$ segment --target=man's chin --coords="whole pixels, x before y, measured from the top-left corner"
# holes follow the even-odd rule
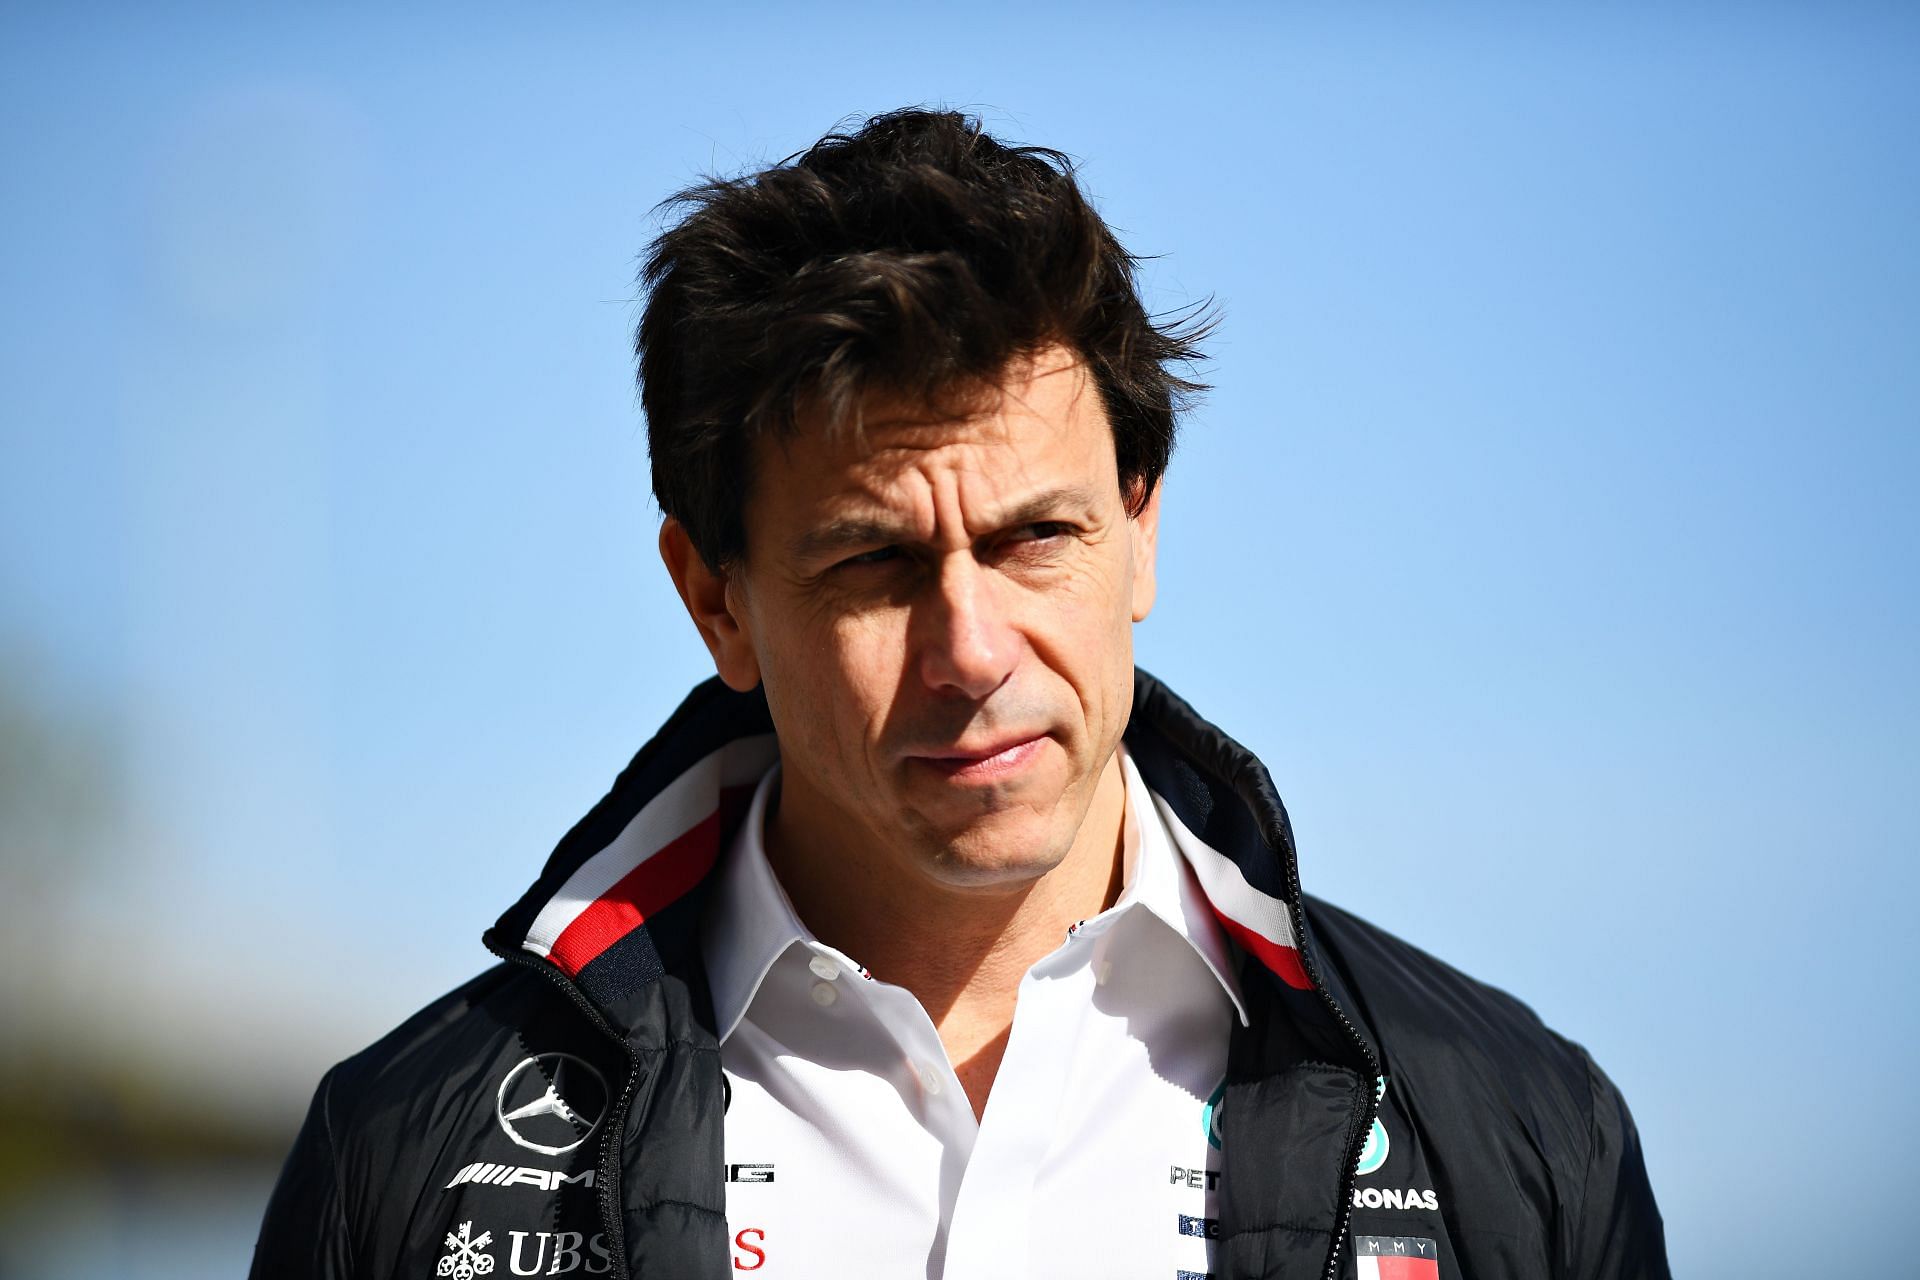
[[[949,831],[922,845],[922,863],[930,875],[950,888],[988,893],[1015,890],[1035,883],[1061,864],[1072,845],[1072,832],[1056,832],[1053,824],[1037,820],[1030,810],[996,812]]]

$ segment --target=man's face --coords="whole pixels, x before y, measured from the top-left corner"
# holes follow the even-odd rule
[[[1118,478],[1112,434],[1092,380],[1065,350],[1055,349],[1012,369],[976,416],[948,422],[869,409],[865,436],[805,429],[793,440],[763,444],[746,513],[746,555],[725,574],[725,617],[706,631],[723,677],[738,689],[763,683],[783,753],[782,814],[818,836],[854,841],[954,888],[1010,885],[1041,876],[1067,855],[1126,725],[1132,698],[1132,627],[1151,607],[1158,492],[1139,517],[1129,518]]]

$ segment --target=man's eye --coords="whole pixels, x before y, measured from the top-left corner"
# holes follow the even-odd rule
[[[880,564],[898,558],[901,553],[900,548],[890,545],[882,547],[847,558],[839,562],[836,567],[841,568]]]
[[[1037,522],[1023,527],[1013,534],[1009,541],[1017,543],[1043,542],[1064,536],[1069,532],[1069,527],[1063,522]]]

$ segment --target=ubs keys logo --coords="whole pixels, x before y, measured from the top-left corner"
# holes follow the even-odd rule
[[[438,1260],[435,1273],[439,1277],[450,1277],[454,1280],[472,1280],[476,1276],[489,1274],[494,1270],[495,1260],[487,1251],[492,1239],[490,1231],[482,1231],[478,1237],[472,1236],[472,1221],[462,1222],[459,1231],[446,1233],[444,1247],[448,1252]]]
[[[516,1145],[547,1155],[560,1155],[578,1148],[599,1124],[609,1096],[604,1078],[594,1067],[576,1055],[554,1052],[527,1057],[508,1072],[499,1089],[495,1113],[503,1130]]]

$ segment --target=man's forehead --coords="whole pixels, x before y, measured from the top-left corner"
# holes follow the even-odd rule
[[[1093,384],[1087,365],[1067,348],[1055,346],[1009,361],[996,378],[961,383],[916,397],[880,390],[862,402],[861,417],[865,426],[935,426],[998,416],[1054,418],[1099,407],[1082,403]]]
[[[1102,422],[1091,440],[1085,438],[1087,429],[1051,421],[1020,426],[993,419],[962,423],[897,422],[865,431],[860,439],[832,444],[794,442],[758,479],[763,499],[773,506],[813,518],[871,516],[921,508],[939,495],[957,500],[977,514],[1047,505],[1097,506],[1102,495],[1117,496],[1118,486],[1111,443]]]
[[[1094,512],[1120,496],[1112,432],[1086,367],[1060,350],[1010,368],[1000,385],[935,410],[881,397],[869,399],[859,422],[830,424],[803,416],[792,431],[760,437],[754,469],[754,494],[747,510],[750,540],[754,526],[805,552],[869,539],[887,528],[905,536],[930,523],[936,492],[960,503],[966,523],[982,531],[1024,518],[1035,520]]]
[[[1011,370],[998,385],[957,393],[935,404],[905,401],[895,395],[873,395],[848,421],[825,422],[817,414],[802,414],[792,430],[761,437],[760,461],[797,474],[833,472],[876,478],[925,464],[929,455],[940,455],[941,464],[995,478],[1048,462],[1074,464],[1083,460],[1077,455],[1112,453],[1112,432],[1084,366],[1067,358],[1035,359]]]

